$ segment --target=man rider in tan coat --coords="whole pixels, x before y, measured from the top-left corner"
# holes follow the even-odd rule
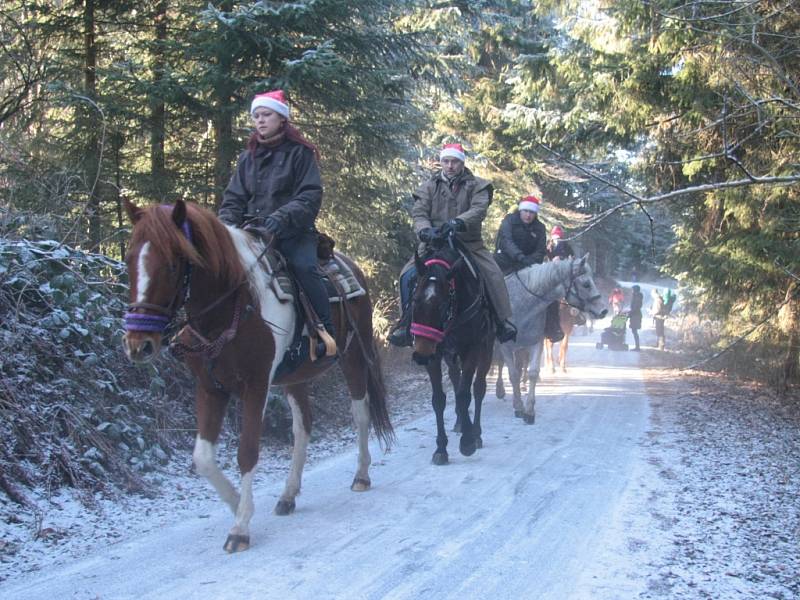
[[[435,235],[445,229],[455,231],[456,237],[469,252],[484,279],[487,295],[492,307],[497,325],[497,339],[502,342],[516,338],[516,329],[510,321],[511,307],[503,275],[492,254],[484,245],[481,235],[482,224],[492,198],[493,188],[490,182],[475,176],[465,166],[465,154],[461,144],[445,144],[440,153],[441,171],[420,186],[414,195],[414,204],[411,211],[413,228],[421,243],[420,254]],[[410,317],[407,307],[416,275],[413,258],[404,268],[400,276],[401,300],[403,315],[389,337],[391,343],[398,346],[411,345],[411,338],[408,328]]]

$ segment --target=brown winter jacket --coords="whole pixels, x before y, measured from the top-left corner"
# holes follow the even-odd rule
[[[229,225],[240,226],[246,219],[273,216],[279,220],[281,227],[278,234],[279,238],[287,238],[312,228],[321,206],[322,196],[322,186],[320,172],[312,150],[297,142],[285,140],[276,147],[258,145],[255,151],[246,150],[239,156],[236,168],[226,189],[218,212],[220,220]]]
[[[457,218],[462,220],[466,226],[466,231],[457,233],[457,237],[468,249],[473,250],[483,247],[481,235],[482,224],[493,195],[493,188],[490,182],[473,175],[466,167],[461,174],[450,184],[440,172],[421,185],[414,195],[414,202],[411,212],[415,234],[424,228],[440,226],[449,220]]]

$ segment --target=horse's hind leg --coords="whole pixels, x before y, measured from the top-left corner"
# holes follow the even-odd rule
[[[357,469],[351,487],[351,491],[367,491],[371,486],[371,481],[369,475],[369,467],[371,463],[371,456],[369,450],[370,413],[367,394],[367,374],[365,369],[372,368],[368,365],[363,363],[359,355],[352,349],[344,353],[340,363],[340,367],[346,380],[351,397],[351,411],[358,438],[358,448]]]
[[[292,413],[292,429],[294,440],[291,465],[284,490],[275,507],[274,511],[276,515],[284,516],[292,513],[295,509],[295,498],[300,492],[303,469],[306,459],[308,442],[310,438],[312,417],[307,385],[301,383],[286,386],[287,397]]]
[[[503,377],[503,373],[504,359],[503,354],[499,347],[495,350],[497,370],[497,377],[495,390],[495,394],[498,399],[505,399],[505,389]]]
[[[567,373],[566,364],[566,357],[569,344],[569,334],[565,334],[564,339],[560,342],[559,359],[560,368],[562,373]]]
[[[524,403],[523,411],[521,416],[526,424],[533,424],[535,420],[536,385],[539,375],[542,347],[542,341],[531,347],[530,361],[528,368],[529,390]]]

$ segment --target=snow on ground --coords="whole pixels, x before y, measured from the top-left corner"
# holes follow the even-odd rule
[[[422,371],[391,378],[399,444],[385,455],[373,444],[372,491],[357,495],[348,490],[356,460],[351,440],[315,440],[296,514],[278,518],[270,512],[282,488],[289,451],[264,456],[257,478],[251,550],[229,557],[221,549],[232,519],[204,482],[188,473],[186,464],[168,477],[156,500],[131,499],[125,504],[100,503],[103,513],[90,516],[64,496],[40,524],[4,524],[0,592],[4,598],[300,598],[499,598],[795,598],[800,597],[799,422],[795,409],[766,392],[747,390],[694,376],[675,377],[675,371],[651,371],[646,382],[639,363],[653,364],[665,356],[646,346],[643,353],[596,350],[593,345],[606,321],[596,323],[594,335],[572,337],[567,374],[546,375],[538,387],[537,424],[528,427],[512,417],[509,403],[489,396],[484,406],[484,448],[470,458],[458,454],[458,435],[449,433],[451,465],[432,466],[435,426]],[[225,451],[228,472],[234,473],[231,451]],[[654,344],[652,331],[644,331],[644,346]],[[32,540],[31,532],[40,530],[50,532]],[[451,395],[446,416],[453,424]]]

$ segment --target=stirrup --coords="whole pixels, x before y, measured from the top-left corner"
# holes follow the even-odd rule
[[[324,326],[319,325],[316,332],[318,339],[324,344],[325,348],[324,354],[318,354],[317,348],[317,344],[313,342],[309,344],[310,358],[312,362],[325,357],[335,357],[337,354],[337,346],[335,341],[325,328]]]

